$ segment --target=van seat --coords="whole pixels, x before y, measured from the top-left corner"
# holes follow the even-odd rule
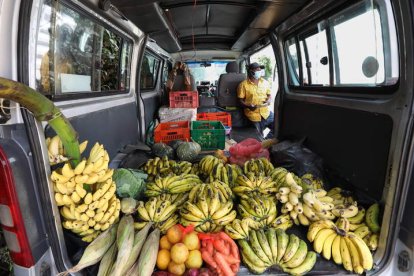
[[[239,107],[240,105],[239,99],[237,97],[237,88],[240,82],[246,79],[246,75],[242,73],[239,73],[238,63],[235,61],[228,63],[226,67],[226,74],[221,74],[218,81],[218,105],[221,107]]]

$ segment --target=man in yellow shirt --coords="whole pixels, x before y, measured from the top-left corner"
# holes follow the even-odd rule
[[[268,127],[270,131],[266,138],[273,138],[274,118],[274,114],[269,109],[270,99],[271,93],[270,86],[266,80],[261,77],[261,71],[265,67],[255,62],[251,64],[247,67],[247,72],[248,78],[239,84],[237,92],[237,95],[244,109],[244,113],[249,120],[253,123],[262,138],[263,138],[263,131]]]

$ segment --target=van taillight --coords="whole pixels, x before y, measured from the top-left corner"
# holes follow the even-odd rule
[[[15,264],[28,268],[34,265],[34,262],[27,236],[15,188],[14,180],[10,164],[5,153],[4,152],[2,147],[0,147],[0,164],[1,162],[0,171],[0,221],[8,248],[9,248],[11,258]]]

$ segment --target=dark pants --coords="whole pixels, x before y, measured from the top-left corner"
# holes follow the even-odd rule
[[[252,122],[254,125],[259,135],[262,139],[268,139],[273,138],[274,120],[274,113],[272,112],[270,112],[269,118],[265,119],[262,117],[260,122]],[[263,132],[267,127],[271,130],[270,131],[266,137],[263,137]]]

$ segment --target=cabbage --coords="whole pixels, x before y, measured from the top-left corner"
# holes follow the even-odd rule
[[[144,196],[145,186],[146,188],[145,180],[147,179],[148,175],[141,171],[137,170],[121,168],[122,169],[116,169],[113,175],[113,179],[115,182],[117,187],[116,191],[119,197],[130,197],[139,200]]]

